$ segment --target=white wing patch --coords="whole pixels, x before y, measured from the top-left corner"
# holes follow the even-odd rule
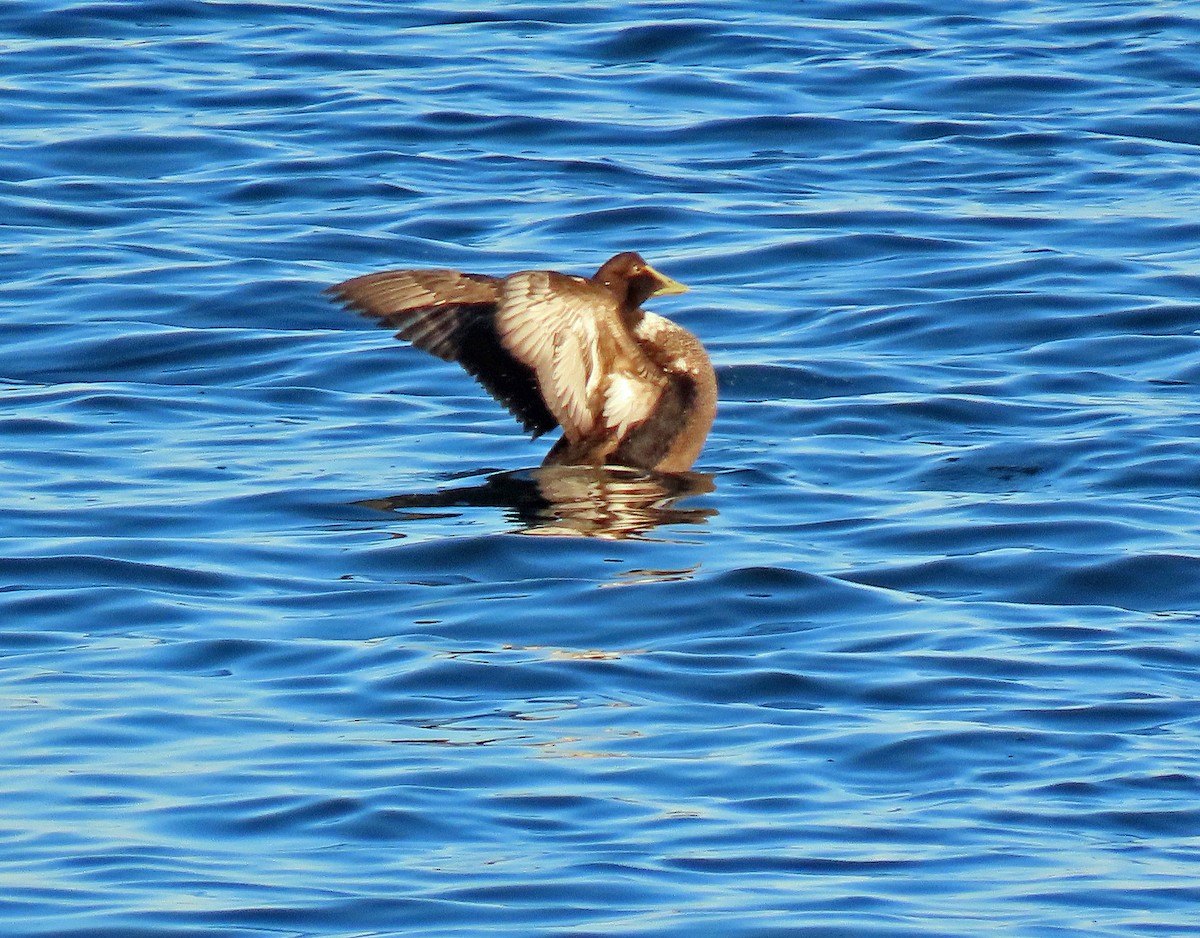
[[[644,420],[651,411],[661,393],[661,386],[626,373],[617,372],[610,376],[604,399],[604,415],[605,421],[619,439],[624,437],[634,425]]]

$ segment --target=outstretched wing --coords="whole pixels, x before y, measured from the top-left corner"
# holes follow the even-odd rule
[[[667,383],[648,360],[622,322],[616,299],[612,293],[582,278],[546,271],[530,271],[514,274],[501,281],[494,323],[499,340],[513,357],[533,371],[542,390],[543,399],[570,442],[597,436],[619,438],[651,411]]]
[[[500,283],[498,278],[443,269],[386,271],[352,278],[325,291],[352,309],[377,320],[383,326],[397,329],[397,337],[445,360],[457,362],[495,398],[514,414],[534,437],[553,429],[558,423],[541,396],[533,369],[512,355],[500,342],[495,323]]]

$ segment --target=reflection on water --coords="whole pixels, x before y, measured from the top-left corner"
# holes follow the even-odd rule
[[[500,472],[489,476],[481,483],[425,493],[408,493],[357,502],[361,506],[396,513],[407,520],[458,516],[460,512],[436,512],[436,508],[499,507],[518,527],[518,534],[581,536],[615,539],[642,538],[658,526],[679,524],[700,525],[718,513],[714,507],[685,507],[677,504],[684,499],[713,492],[716,486],[711,474],[691,472],[676,474],[649,473],[621,467],[577,467],[553,466],[515,472]]]

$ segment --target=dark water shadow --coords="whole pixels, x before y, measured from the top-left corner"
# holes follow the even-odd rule
[[[356,505],[395,514],[409,521],[460,517],[464,512],[439,509],[498,508],[517,526],[517,534],[577,536],[616,539],[645,538],[657,527],[668,525],[702,525],[718,513],[714,507],[679,505],[685,499],[715,491],[713,475],[693,472],[674,474],[649,473],[617,467],[553,467],[490,474],[483,482],[424,493],[408,493],[358,501]]]

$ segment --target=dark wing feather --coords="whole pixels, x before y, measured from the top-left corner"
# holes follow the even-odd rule
[[[397,337],[445,360],[457,362],[536,437],[559,425],[542,398],[534,371],[518,360],[501,345],[494,326],[500,282],[494,277],[436,269],[387,271],[360,276],[329,288],[326,292],[354,310],[377,320],[383,326],[398,329]]]

